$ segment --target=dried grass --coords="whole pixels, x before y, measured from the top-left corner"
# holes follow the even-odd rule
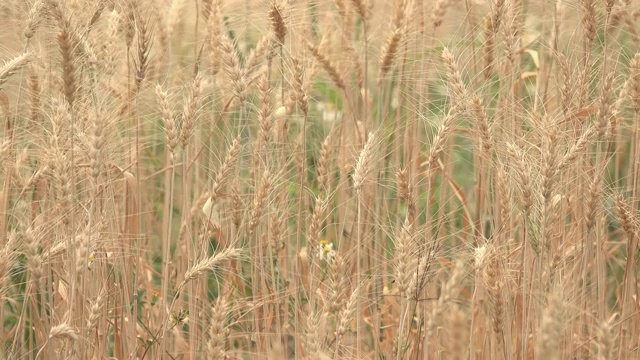
[[[292,1],[167,1],[37,0],[1,2],[0,118],[0,321],[0,352],[11,358],[102,358],[463,359],[561,359],[573,357],[623,360],[640,357],[640,316],[637,311],[640,186],[640,60],[636,2],[583,0],[554,6],[497,0],[490,3],[344,0]]]

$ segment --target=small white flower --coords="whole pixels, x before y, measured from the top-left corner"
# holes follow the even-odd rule
[[[340,121],[342,118],[342,111],[337,110],[339,111],[323,111],[322,115],[323,119],[323,121],[328,122],[333,122]]]
[[[319,255],[320,260],[324,260],[328,262],[332,262],[331,261],[335,255],[335,250],[333,250],[333,243],[330,243],[326,240],[321,240],[320,242]]]
[[[342,111],[336,108],[333,103],[328,102],[326,103],[317,103],[316,108],[321,114],[324,122],[334,122],[342,120]]]

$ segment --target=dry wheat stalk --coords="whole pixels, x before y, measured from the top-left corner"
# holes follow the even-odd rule
[[[426,323],[427,338],[430,338],[434,333],[437,327],[442,321],[441,317],[446,309],[446,307],[452,299],[456,296],[463,279],[464,265],[461,261],[458,261],[448,281],[442,285],[441,292],[436,305],[435,304]]]
[[[498,200],[500,207],[500,224],[505,224],[504,226],[506,230],[505,237],[508,238],[510,230],[508,224],[511,219],[512,209],[511,197],[508,185],[507,177],[506,172],[503,166],[498,166],[496,173],[496,183],[497,193],[499,198]]]
[[[44,0],[37,0],[30,6],[29,11],[26,22],[26,25],[23,32],[24,37],[28,40],[32,39],[45,14],[46,4]]]
[[[583,15],[582,21],[584,33],[585,43],[585,49],[589,49],[593,43],[596,35],[596,21],[595,6],[593,0],[581,0]]]
[[[184,19],[184,15],[186,4],[186,0],[172,0],[168,11],[167,24],[167,33],[170,38],[172,37],[174,33],[178,33],[182,28]]]
[[[594,227],[596,218],[599,208],[601,200],[602,190],[602,176],[599,170],[596,169],[594,176],[589,185],[589,193],[587,198],[585,220],[588,230],[590,230]]]
[[[21,233],[23,252],[27,259],[28,269],[32,276],[35,283],[37,284],[43,274],[43,259],[39,249],[41,245],[38,231],[29,226]]]
[[[237,52],[228,36],[222,35],[217,40],[217,48],[220,52],[224,71],[232,85],[233,94],[240,104],[244,103],[246,96],[246,92],[247,86],[245,72],[241,67]]]
[[[343,275],[346,274],[348,269],[348,260],[341,253],[337,252],[332,259],[330,266],[329,285],[327,288],[328,293],[327,296],[327,303],[329,307],[329,312],[334,315],[344,308],[346,301],[346,295],[348,288],[348,277]]]
[[[211,189],[210,194],[211,192],[210,198],[213,202],[220,194],[222,190],[231,180],[231,174],[237,162],[242,148],[241,145],[240,138],[238,135],[233,141],[223,162],[218,170],[216,174],[215,180]]]
[[[551,122],[550,118],[547,117],[545,122],[546,136],[543,140],[542,155],[542,172],[543,180],[541,189],[542,195],[546,202],[550,200],[557,175],[559,171],[558,152],[558,143],[559,143],[557,131],[557,125]]]
[[[612,358],[615,339],[615,334],[613,330],[613,321],[617,318],[618,314],[614,313],[610,318],[603,321],[599,324],[597,331],[596,343],[598,352],[597,357],[598,360],[607,360]]]
[[[360,314],[356,314],[357,305],[359,296],[362,296],[361,292],[366,288],[366,283],[361,283],[359,286],[353,289],[346,304],[340,313],[339,317],[339,321],[337,327],[336,336],[337,338],[335,351],[337,355],[342,344],[342,340],[347,331],[351,329],[351,324],[354,318]]]
[[[491,21],[493,30],[496,32],[498,31],[500,27],[502,22],[502,18],[504,14],[505,8],[505,0],[496,0],[491,10]]]
[[[611,5],[611,10],[608,14],[608,20],[606,24],[606,31],[609,36],[614,33],[621,28],[620,23],[621,25],[622,19],[625,15],[625,4],[615,1]],[[612,2],[611,0],[607,0],[608,2]]]
[[[26,52],[6,62],[0,69],[0,90],[2,89],[2,85],[16,72],[29,63],[33,55],[31,52]]]
[[[443,119],[440,127],[432,142],[427,159],[428,160],[421,165],[429,171],[437,166],[437,161],[439,160],[440,156],[444,150],[444,146],[447,142],[454,130],[454,123],[457,112],[457,108],[451,107],[447,114]]]
[[[564,329],[565,303],[561,289],[557,287],[550,295],[548,299],[548,303],[544,311],[542,319],[540,324],[539,333],[536,344],[536,354],[542,358],[547,359],[562,359],[559,347]]]
[[[132,45],[136,31],[135,18],[137,11],[137,2],[133,1],[126,1],[126,12],[123,19],[122,30],[124,34],[125,38],[125,42],[128,52]]]
[[[315,259],[316,250],[320,247],[320,241],[322,233],[322,226],[324,222],[325,212],[329,204],[328,199],[321,196],[316,198],[315,203],[313,210],[307,233],[307,246],[310,252],[312,259]]]
[[[158,99],[161,115],[163,121],[165,137],[169,151],[173,155],[178,144],[178,131],[175,123],[175,119],[173,115],[171,106],[169,100],[168,93],[162,89],[161,85],[157,85],[155,89],[156,95]]]
[[[271,98],[272,98],[271,89],[268,78],[268,74],[265,68],[261,73],[258,83],[258,87],[260,94],[260,107],[258,113],[258,120],[259,132],[258,139],[260,143],[256,151],[260,152],[264,149],[260,147],[268,145],[274,123],[274,115],[273,117],[274,110]]]
[[[469,335],[469,315],[462,311],[459,306],[454,306],[452,310],[449,311],[447,318],[447,327],[449,330],[448,344],[447,349],[450,354],[449,359],[463,359],[468,358],[469,348],[467,340]]]
[[[324,54],[320,51],[319,47],[315,45],[310,42],[307,42],[307,47],[312,54],[321,65],[324,69],[329,75],[334,83],[339,89],[346,90],[346,85],[345,81],[334,63]]]
[[[557,59],[559,64],[562,70],[561,75],[562,79],[561,86],[561,98],[560,102],[563,112],[565,116],[569,114],[573,109],[575,104],[573,104],[575,95],[573,90],[575,85],[575,77],[572,72],[572,68],[564,55],[557,53]]]
[[[364,71],[362,62],[360,56],[353,47],[348,47],[346,50],[350,58],[353,65],[353,69],[355,73],[354,75],[355,79],[358,89],[361,89],[361,92],[364,91]]]
[[[107,298],[105,293],[102,289],[93,302],[92,300],[89,310],[89,314],[87,318],[87,334],[91,333],[97,328],[98,322],[100,318],[103,314],[102,314],[105,304]]]
[[[10,281],[10,271],[12,268],[14,263],[17,259],[17,255],[9,245],[15,241],[10,241],[4,245],[0,251],[0,303],[3,303],[6,298]],[[16,237],[16,233],[12,233],[8,236],[12,237]]]
[[[240,249],[228,248],[230,249],[225,249],[215,254],[200,261],[187,270],[184,276],[184,280],[176,287],[176,293],[179,294],[186,284],[204,275],[207,271],[211,271],[222,263],[229,260],[237,260],[241,258],[244,252]]]
[[[488,266],[484,267],[484,277],[489,298],[489,302],[491,307],[492,327],[498,341],[500,346],[504,341],[504,326],[506,313],[504,301],[504,280],[500,277],[503,276],[500,268],[499,255],[495,251],[488,253],[489,258]]]
[[[346,3],[345,5],[344,0],[334,0],[334,4],[339,15],[343,18],[346,16],[347,8]]]
[[[422,254],[414,271],[413,272],[411,280],[409,284],[409,289],[407,293],[406,299],[416,302],[420,299],[421,293],[424,290],[425,286],[429,280],[427,277],[429,268],[430,268],[434,259],[434,252],[432,251],[427,254]]]
[[[81,339],[76,330],[71,327],[66,321],[62,323],[52,327],[49,331],[49,335],[47,339],[34,358],[38,358],[45,349],[50,340],[61,339],[67,340],[72,342],[76,342]]]
[[[519,22],[518,18],[519,14],[519,10],[515,4],[506,3],[507,5],[503,16],[504,20],[503,26],[501,27],[504,39],[505,48],[504,52],[506,57],[509,62],[513,64],[515,60],[517,42],[519,30]]]
[[[2,162],[2,163],[7,160],[7,158],[11,155],[10,153],[12,142],[10,139],[4,139],[0,144],[0,162]]]
[[[42,93],[42,89],[39,76],[38,75],[38,69],[34,66],[29,66],[29,76],[27,82],[29,93],[29,101],[30,105],[29,112],[29,127],[34,127],[40,123],[42,115],[42,103],[41,99]]]
[[[230,311],[230,305],[227,299],[223,296],[219,296],[215,301],[211,311],[209,327],[209,339],[207,343],[207,355],[212,359],[220,360],[225,359],[226,349],[226,342],[227,336],[226,332],[228,319],[227,318]]]
[[[623,116],[623,112],[626,101],[628,101],[630,97],[630,83],[628,79],[623,85],[618,94],[614,103],[610,120],[610,124],[611,134],[609,135],[614,135]]]
[[[521,203],[522,209],[525,215],[529,215],[533,202],[532,187],[530,177],[531,170],[529,168],[528,163],[523,150],[513,143],[507,142],[507,149],[511,155],[511,156],[515,158],[515,169],[519,187],[521,191]]]
[[[136,14],[135,22],[137,30],[137,57],[135,61],[135,82],[137,91],[140,91],[140,89],[149,69],[149,59],[152,41],[151,31],[146,22],[140,15]]]
[[[400,28],[396,28],[391,33],[381,52],[378,68],[379,68],[378,80],[379,82],[386,77],[390,70],[396,57],[400,47],[403,34],[403,30]]]
[[[107,28],[101,39],[98,49],[98,57],[103,60],[101,62],[102,65],[103,77],[107,77],[112,76],[116,73],[118,60],[119,46],[119,25],[121,18],[120,14],[115,9],[107,15]]]
[[[439,27],[442,23],[448,6],[449,6],[450,0],[437,0],[434,5],[433,10],[431,15],[431,19],[434,29]]]
[[[369,133],[367,141],[364,146],[358,157],[357,161],[354,167],[353,180],[353,186],[354,190],[359,193],[362,189],[362,187],[368,178],[369,174],[372,170],[376,150],[375,137],[374,133]]]
[[[49,334],[49,340],[56,339],[64,339],[68,340],[75,341],[79,340],[80,338],[77,332],[70,326],[66,323],[62,323],[55,326],[50,329]]]
[[[447,84],[450,90],[451,101],[457,106],[465,107],[466,105],[467,92],[466,87],[463,82],[462,75],[457,61],[450,51],[445,47],[442,53],[442,57],[446,66],[448,80]]]
[[[183,110],[182,123],[182,127],[180,133],[180,139],[183,149],[187,148],[195,126],[202,94],[202,87],[203,77],[201,74],[197,74],[191,84],[190,92],[188,97],[185,101]]]
[[[320,318],[319,314],[314,313],[312,309],[311,313],[306,315],[306,330],[303,338],[303,342],[306,355],[306,358],[311,359],[318,359],[320,354],[321,348],[319,332],[320,322]]]
[[[479,130],[481,135],[482,143],[482,149],[488,156],[493,144],[488,117],[483,107],[482,102],[479,97],[475,96],[471,101],[471,110],[474,115],[476,119]]]
[[[630,242],[635,238],[637,223],[634,219],[634,217],[631,212],[629,205],[621,193],[616,198],[616,214],[621,225]]]
[[[589,127],[577,140],[558,161],[557,165],[558,171],[562,170],[566,168],[574,162],[577,157],[587,146],[591,137],[595,131],[593,127]]]
[[[251,236],[259,223],[260,219],[265,207],[269,193],[273,185],[274,179],[272,174],[267,170],[265,170],[262,176],[261,182],[257,192],[251,212],[249,223],[249,236]]]
[[[105,156],[104,148],[106,140],[105,131],[107,120],[104,113],[92,113],[90,118],[92,124],[91,145],[89,153],[92,180],[97,187],[97,179],[102,172],[102,168],[104,163],[104,154]]]
[[[636,113],[640,112],[640,52],[635,54],[629,65],[630,74],[627,81],[628,87],[628,94],[631,99],[631,103],[632,107]]]
[[[329,178],[330,170],[329,157],[331,156],[331,152],[330,143],[332,136],[330,133],[324,140],[321,145],[320,158],[317,167],[317,177],[320,190],[325,193],[329,192],[330,187]]]
[[[412,180],[410,179],[408,171],[405,167],[396,171],[396,179],[398,190],[402,199],[404,200],[407,207],[407,218],[412,224],[415,220],[417,215],[417,205],[416,201],[415,187]]]
[[[238,185],[234,185],[232,192],[232,220],[236,230],[240,228],[244,218],[244,205],[241,198],[238,189],[237,191]],[[273,229],[273,231],[277,231],[281,230],[282,224],[278,224],[281,226],[276,225]],[[284,218],[280,217],[275,217],[282,221],[284,224]]]
[[[71,33],[74,31],[68,18],[61,12],[59,16],[57,14],[60,30],[57,37],[61,55],[61,62],[63,86],[63,91],[66,100],[70,107],[72,107],[75,99],[78,86],[76,76],[76,66],[75,64],[76,58],[74,49],[79,45],[74,41],[76,37]]]
[[[563,2],[551,8],[524,6],[522,0],[492,0],[486,7],[452,2],[338,0],[302,5],[289,0],[249,1],[150,1],[0,0],[0,21],[17,29],[14,41],[5,42],[0,67],[0,179],[0,303],[0,316],[10,337],[3,348],[9,357],[46,358],[156,356],[195,358],[299,357],[326,359],[329,346],[335,359],[374,356],[389,358],[561,358],[571,352],[600,359],[632,357],[640,339],[634,311],[638,222],[636,182],[640,107],[640,53],[630,60],[627,50],[637,48],[639,38],[634,2],[579,0],[574,15]],[[322,239],[339,246],[331,261],[312,263]],[[214,266],[220,282],[214,303],[207,302],[206,271]],[[361,136],[374,124],[390,125],[353,147],[352,119]],[[251,257],[240,257],[234,244],[251,233]],[[324,121],[330,111],[314,105],[330,102],[343,113],[343,120]],[[450,264],[467,262],[475,254],[475,272],[451,271]],[[467,48],[432,57],[443,44],[467,44]],[[563,28],[580,20],[581,40],[576,42]],[[244,143],[252,145],[252,160],[240,161]],[[464,283],[471,299],[468,307],[457,295]],[[606,264],[626,262],[614,278]],[[430,283],[434,275],[450,276],[441,287]],[[605,210],[611,206],[620,225],[613,226]],[[512,192],[516,197],[522,216],[513,216]],[[181,224],[177,240],[172,219],[177,213]],[[50,309],[39,299],[58,299]],[[552,28],[539,24],[553,14]],[[187,305],[191,323],[182,322]],[[334,173],[335,155],[342,171]],[[328,84],[316,76],[326,71]],[[307,239],[305,250],[293,246]],[[383,152],[377,145],[389,136]],[[154,93],[146,86],[161,82]],[[545,43],[551,54],[536,48]],[[377,74],[377,86],[367,77]]]
[[[396,261],[394,277],[400,294],[406,297],[410,295],[409,291],[411,282],[417,265],[416,262],[415,257],[418,253],[418,247],[414,239],[416,235],[413,223],[412,224],[407,218],[400,229],[395,242],[395,257]]]
[[[269,11],[268,15],[271,22],[271,28],[275,37],[280,45],[284,44],[287,33],[287,27],[283,18],[282,12],[284,7],[276,1],[272,0]]]
[[[404,0],[396,0],[394,7],[394,15],[391,23],[392,27],[396,29],[401,28],[410,11],[413,10],[408,2]]]
[[[274,54],[274,45],[276,44],[273,33],[270,33],[263,36],[257,43],[255,47],[251,52],[246,62],[245,68],[246,68],[249,75],[256,69],[260,69],[263,65],[259,62],[264,58],[269,62],[273,58]],[[252,81],[248,82],[251,83]]]
[[[491,16],[486,16],[485,19],[483,52],[484,66],[484,76],[487,80],[491,78],[493,74],[494,57],[495,49],[495,38],[496,34],[495,23]]]
[[[367,17],[367,7],[366,0],[352,0],[351,2],[355,9],[358,14],[363,21],[366,21]]]
[[[73,193],[73,189],[71,181],[71,165],[69,159],[66,154],[58,153],[49,166],[53,175],[54,181],[53,181],[58,210],[62,217],[62,221],[65,226],[69,225],[69,212],[71,208]]]
[[[612,115],[612,102],[614,75],[614,71],[609,71],[604,77],[600,93],[598,104],[598,112],[596,125],[599,137],[604,137],[610,129],[610,124]]]
[[[218,44],[223,35],[223,31],[222,26],[223,22],[221,10],[221,1],[215,1],[209,12],[207,19],[207,38],[206,47],[208,54],[210,71],[214,76],[218,73],[220,66],[220,49]],[[256,64],[250,61],[248,65],[247,69],[251,70]]]
[[[395,174],[396,178],[397,188],[401,198],[406,202],[411,201],[413,197],[412,192],[413,194],[413,189],[408,177],[408,172],[406,168],[402,168],[397,170]]]

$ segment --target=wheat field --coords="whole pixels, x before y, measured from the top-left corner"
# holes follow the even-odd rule
[[[640,223],[640,2],[630,0],[2,0],[0,8],[0,359],[599,359],[640,359],[640,306],[638,274]]]

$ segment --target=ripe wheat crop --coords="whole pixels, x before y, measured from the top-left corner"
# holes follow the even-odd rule
[[[0,11],[0,359],[602,359],[640,358],[640,289],[638,275],[640,214],[640,5],[637,1],[407,0],[3,0]]]

